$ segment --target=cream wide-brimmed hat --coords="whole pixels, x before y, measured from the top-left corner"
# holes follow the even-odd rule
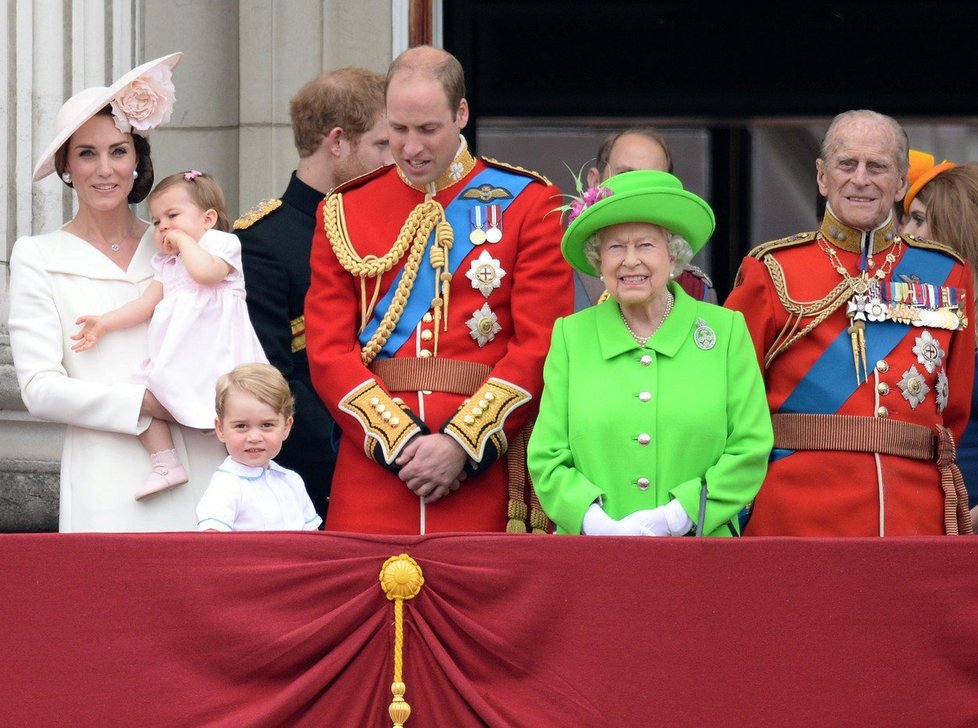
[[[55,171],[54,159],[57,152],[77,130],[106,105],[111,105],[116,125],[120,130],[145,136],[150,130],[169,120],[174,100],[174,94],[170,73],[182,58],[182,52],[176,52],[142,64],[129,71],[108,87],[90,87],[77,92],[62,105],[55,120],[55,135],[40,157],[34,169],[33,180],[40,180]]]

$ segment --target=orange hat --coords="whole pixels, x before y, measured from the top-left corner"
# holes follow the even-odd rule
[[[931,154],[913,149],[909,149],[909,164],[908,179],[909,187],[903,203],[904,211],[909,214],[909,208],[912,201],[923,187],[941,173],[956,166],[955,163],[944,160],[939,164],[935,164],[935,157]]]

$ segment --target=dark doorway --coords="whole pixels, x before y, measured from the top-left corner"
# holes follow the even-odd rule
[[[755,243],[812,227],[814,216],[814,150],[826,124],[835,114],[850,108],[871,108],[922,128],[934,123],[968,125],[978,114],[978,99],[963,71],[972,65],[957,56],[968,53],[978,27],[978,3],[841,2],[728,4],[722,7],[696,2],[501,0],[444,3],[444,46],[464,64],[472,117],[467,136],[476,143],[482,126],[513,128],[518,120],[538,129],[625,127],[639,121],[682,131],[696,130],[707,136],[705,189],[695,190],[709,199],[717,217],[717,229],[710,246],[710,267],[721,298],[726,296],[742,255]],[[788,186],[795,203],[795,227],[781,219],[758,231],[758,215],[785,204],[765,195]],[[940,155],[965,161],[966,148]],[[925,143],[911,135],[911,145],[941,153]],[[775,168],[754,168],[777,154]],[[775,179],[759,185],[758,178],[772,175]]]

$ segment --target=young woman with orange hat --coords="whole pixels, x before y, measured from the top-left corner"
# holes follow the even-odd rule
[[[978,290],[978,164],[970,163],[960,165],[946,161],[936,164],[932,155],[911,150],[911,184],[904,201],[906,217],[902,232],[916,237],[938,241],[954,249],[969,263]],[[978,387],[973,387],[969,424],[957,446],[957,461],[968,491],[973,523],[978,511]],[[915,154],[918,161],[918,171],[914,177]],[[974,315],[978,320],[978,306],[974,306]]]

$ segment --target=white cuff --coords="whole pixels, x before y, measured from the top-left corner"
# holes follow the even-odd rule
[[[672,536],[682,536],[688,533],[693,527],[693,523],[678,499],[673,499],[663,507],[666,518],[667,525]]]

